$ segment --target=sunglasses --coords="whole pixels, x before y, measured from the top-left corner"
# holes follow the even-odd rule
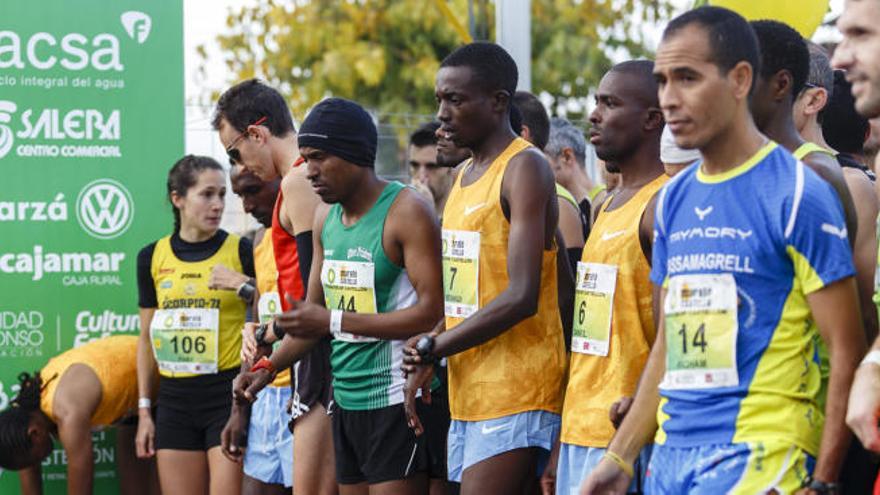
[[[235,147],[240,141],[248,136],[247,130],[235,138],[225,150],[231,165],[235,165],[241,162],[241,155],[239,150]],[[267,121],[267,117],[263,116],[250,125],[261,125]]]

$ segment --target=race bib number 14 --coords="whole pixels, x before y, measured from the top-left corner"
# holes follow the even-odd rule
[[[736,347],[738,330],[736,285],[733,274],[716,274],[682,275],[672,277],[669,282],[665,303],[666,373],[661,387],[668,390],[681,389],[703,389],[735,386],[739,384],[736,356]]]

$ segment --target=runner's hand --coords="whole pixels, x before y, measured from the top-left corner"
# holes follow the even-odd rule
[[[144,412],[139,413],[139,420],[135,439],[136,453],[137,457],[143,459],[152,458],[155,454],[154,444],[155,432],[155,427],[150,411],[145,409]]]
[[[630,408],[633,402],[633,397],[623,397],[611,405],[609,413],[609,417],[615,429],[619,428]]]
[[[557,469],[559,456],[560,442],[557,440],[554,444],[546,467],[540,479],[541,491],[542,495],[555,495],[556,493]]]
[[[242,344],[240,354],[241,361],[248,367],[249,367],[255,362],[257,354],[258,346],[254,334],[259,324],[252,322],[246,322],[242,330]]]
[[[580,489],[580,495],[625,495],[631,482],[631,477],[625,473],[622,469],[613,462],[607,459],[603,458],[592,472],[582,483]]]
[[[876,452],[880,452],[880,432],[878,432],[878,417],[880,417],[880,367],[873,364],[866,364],[859,367],[856,371],[849,398],[846,422],[859,439],[866,449]]]
[[[418,366],[412,371],[406,374],[406,381],[404,387],[404,407],[408,425],[415,432],[416,436],[419,436],[425,431],[417,415],[416,408],[417,392],[421,390],[421,398],[424,403],[430,404],[432,400],[430,387],[432,382],[434,370],[433,366]]]
[[[289,303],[291,309],[276,317],[274,325],[293,337],[312,339],[320,338],[330,334],[330,312],[322,306],[312,303],[292,299],[289,295],[285,295]]]
[[[238,404],[233,404],[230,416],[221,434],[221,451],[227,458],[234,462],[241,463],[247,443],[247,436],[249,419]]]
[[[208,285],[210,289],[219,290],[226,290],[235,291],[244,283],[248,281],[248,277],[221,264],[216,264],[212,269],[209,279]]]
[[[265,369],[260,369],[254,372],[244,371],[237,376],[233,382],[233,397],[236,402],[241,405],[248,405],[255,401],[257,393],[267,386],[272,381],[273,377],[271,373]]]

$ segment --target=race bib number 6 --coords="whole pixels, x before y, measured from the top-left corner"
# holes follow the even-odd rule
[[[160,371],[175,373],[209,374],[218,372],[218,335],[219,309],[169,309],[155,311],[151,324],[150,331],[154,354]]]
[[[604,264],[578,262],[577,271],[575,302],[571,348],[573,352],[603,356],[608,356],[611,329],[614,293],[616,285],[617,266]]]
[[[442,251],[443,281],[445,308],[445,315],[449,317],[462,318],[467,318],[479,309],[479,268],[480,232],[451,230],[443,229],[442,234]]]
[[[737,307],[738,298],[735,280],[732,274],[719,274],[680,275],[672,277],[669,282],[665,303],[666,373],[661,387],[668,390],[683,389],[703,389],[736,386],[739,382],[736,355],[736,347],[738,330]]]
[[[375,267],[373,263],[348,261],[324,260],[322,267],[321,278],[324,294],[326,308],[332,310],[341,310],[345,312],[372,314],[377,313],[377,307],[374,282],[375,274]],[[334,333],[334,338],[348,342],[374,342],[380,339],[359,336],[346,332]]]

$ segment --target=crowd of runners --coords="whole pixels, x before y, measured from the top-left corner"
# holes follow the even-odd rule
[[[167,173],[167,191],[174,215],[173,232],[143,248],[137,258],[141,337],[111,337],[62,353],[36,374],[21,374],[21,392],[0,418],[0,467],[19,470],[23,494],[42,493],[41,463],[57,438],[66,450],[69,494],[92,493],[92,427],[116,424],[121,492],[179,494],[559,494],[878,493],[880,389],[878,201],[873,170],[880,135],[870,119],[880,118],[880,0],[848,0],[837,25],[844,37],[832,54],[776,20],[749,22],[732,11],[710,6],[691,10],[667,24],[654,60],[628,60],[609,69],[596,90],[588,139],[608,173],[607,187],[597,186],[584,171],[588,145],[582,130],[563,118],[550,118],[535,95],[517,90],[517,65],[503,48],[488,42],[466,44],[444,58],[436,75],[437,117],[411,134],[407,155],[409,186],[376,175],[377,129],[372,116],[356,102],[330,97],[314,106],[297,129],[282,94],[257,79],[240,82],[219,97],[213,122],[232,167],[203,156],[183,156]],[[228,173],[233,192],[263,227],[252,240],[220,230]]]

